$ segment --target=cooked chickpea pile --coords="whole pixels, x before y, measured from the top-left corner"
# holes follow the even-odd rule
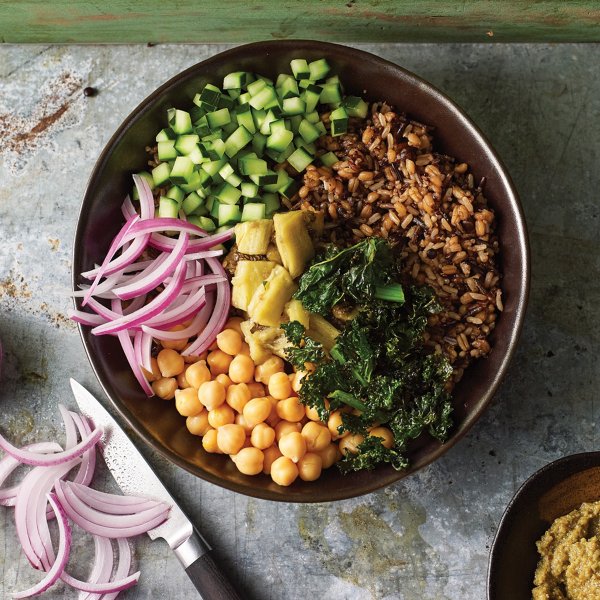
[[[185,418],[189,433],[201,436],[203,448],[209,453],[228,454],[240,472],[247,475],[269,474],[274,482],[282,486],[290,486],[298,477],[305,481],[313,481],[348,452],[354,452],[365,437],[346,432],[340,436],[337,427],[342,424],[341,411],[332,412],[327,423],[321,421],[315,409],[303,406],[297,395],[304,373],[285,374],[285,361],[274,355],[258,366],[249,357],[249,347],[244,341],[239,318],[231,317],[209,351],[199,356],[183,356],[179,353],[187,346],[188,340],[161,343],[163,348],[152,361],[153,373],[147,373],[155,394],[166,401],[174,399],[177,410]],[[385,447],[391,447],[393,440],[392,432],[384,427],[375,427],[368,434],[382,437]]]

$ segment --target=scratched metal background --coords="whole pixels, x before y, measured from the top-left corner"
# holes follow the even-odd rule
[[[487,134],[507,164],[521,194],[530,229],[533,257],[532,298],[520,349],[493,406],[466,439],[435,464],[403,482],[363,498],[313,506],[284,505],[246,498],[203,482],[169,464],[144,447],[145,453],[214,546],[220,560],[248,597],[258,600],[301,600],[309,598],[400,600],[441,599],[481,600],[484,596],[488,549],[504,507],[518,485],[538,467],[564,454],[598,448],[598,433],[600,262],[599,190],[600,110],[600,45],[397,45],[361,46],[423,75],[461,104]],[[148,93],[178,71],[221,50],[222,46],[4,46],[0,46],[0,332],[7,355],[0,392],[0,430],[19,443],[62,436],[55,406],[60,401],[70,404],[68,377],[75,377],[100,395],[75,328],[65,317],[76,216],[88,175],[101,148],[124,117]],[[122,598],[194,598],[193,588],[166,547],[145,537],[135,542],[135,559],[142,571],[141,583]],[[38,579],[18,549],[11,510],[0,509],[0,595],[26,587]],[[72,572],[85,577],[91,558],[86,537],[77,536]],[[44,596],[50,599],[76,597],[59,584]],[[99,89],[97,97],[86,98],[81,91],[89,84]],[[99,485],[112,486],[104,472]]]

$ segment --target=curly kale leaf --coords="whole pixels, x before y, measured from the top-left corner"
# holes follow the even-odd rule
[[[280,324],[288,340],[293,344],[286,349],[286,358],[297,370],[305,370],[305,363],[320,363],[323,359],[325,355],[321,344],[313,340],[305,335],[305,329],[303,325],[297,321]]]
[[[369,470],[374,468],[381,463],[390,463],[395,469],[400,470],[408,466],[408,461],[399,451],[393,448],[387,449],[382,443],[382,438],[374,436],[367,436],[363,442],[357,448],[358,454],[347,454],[342,460],[337,463],[340,470],[344,473],[366,469]]]
[[[294,297],[300,301],[307,310],[327,316],[333,306],[344,300],[357,304],[369,303],[372,299],[380,296],[386,300],[401,303],[404,299],[402,287],[393,281],[395,277],[395,263],[388,242],[381,238],[368,238],[351,247],[336,251],[329,247],[321,260],[313,264],[302,276],[299,281],[299,288]]]

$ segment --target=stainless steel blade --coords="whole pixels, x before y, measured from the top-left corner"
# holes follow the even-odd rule
[[[164,538],[172,549],[180,547],[194,532],[193,526],[146,461],[119,425],[90,392],[74,380],[70,379],[71,386],[80,411],[96,425],[103,428],[104,433],[99,442],[106,464],[122,491],[126,494],[146,497],[164,502],[171,506],[169,516],[165,522],[148,532],[151,539]]]

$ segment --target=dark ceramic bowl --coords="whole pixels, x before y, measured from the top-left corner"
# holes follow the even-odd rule
[[[435,126],[437,148],[470,164],[476,177],[486,176],[486,194],[498,217],[498,231],[504,265],[504,311],[499,320],[492,341],[494,348],[488,359],[479,361],[468,370],[455,392],[455,429],[445,445],[429,440],[419,440],[410,453],[411,469],[399,472],[389,467],[343,476],[332,468],[315,483],[296,482],[289,488],[277,487],[267,476],[251,477],[241,475],[227,457],[205,454],[198,439],[187,432],[184,421],[170,404],[157,398],[146,399],[132,376],[116,340],[108,336],[94,337],[87,328],[80,328],[84,345],[95,373],[114,406],[142,438],[170,460],[207,481],[248,495],[274,500],[304,502],[330,501],[364,494],[392,483],[432,462],[462,438],[488,405],[505,372],[516,345],[523,321],[528,294],[529,260],[526,226],[516,192],[502,163],[480,131],[452,101],[430,85],[408,71],[368,53],[337,45],[307,41],[284,41],[249,44],[221,53],[180,73],[151,94],[125,120],[107,144],[93,170],[83,202],[74,245],[73,282],[78,283],[78,273],[90,268],[101,259],[122,223],[120,204],[131,186],[131,173],[146,167],[145,147],[153,142],[155,133],[163,127],[167,107],[190,105],[194,94],[208,82],[219,84],[228,72],[239,70],[255,71],[270,76],[289,69],[290,59],[301,56],[311,60],[325,56],[343,80],[347,92],[374,100],[385,99],[415,119]]]
[[[538,471],[523,484],[509,504],[502,518],[491,550],[488,574],[488,600],[531,600],[534,575],[539,557],[536,546],[537,542],[555,519],[576,509],[584,502],[594,502],[600,500],[600,452],[588,452],[565,457],[549,464]]]

